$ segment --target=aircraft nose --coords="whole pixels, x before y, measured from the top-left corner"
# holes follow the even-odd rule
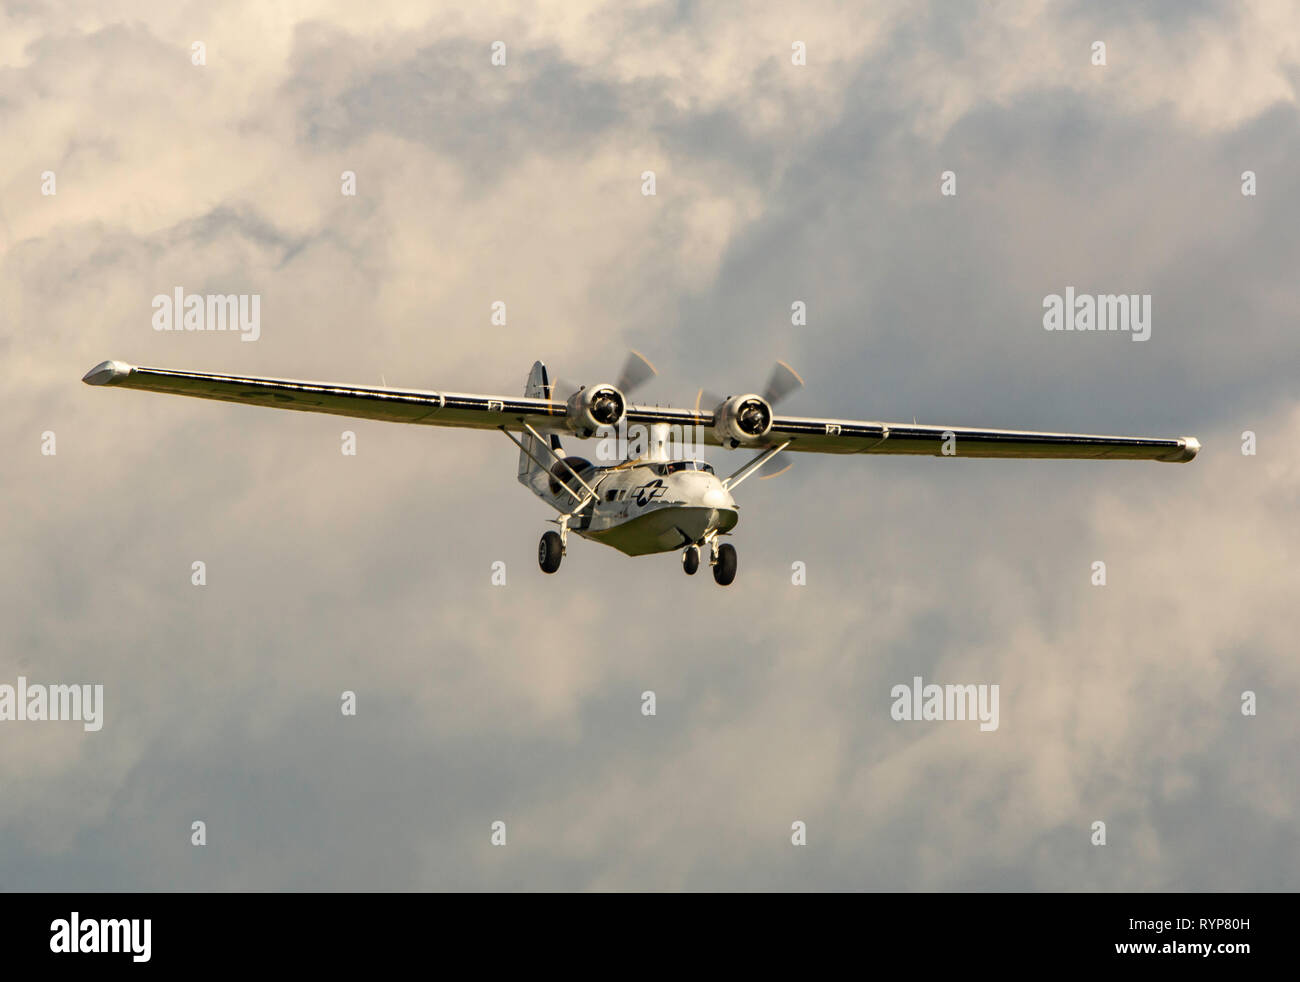
[[[733,507],[734,502],[729,493],[720,487],[714,487],[705,492],[702,502],[705,507],[720,509]]]

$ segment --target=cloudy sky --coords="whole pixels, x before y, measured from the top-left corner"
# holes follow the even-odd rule
[[[0,495],[0,682],[103,683],[104,726],[0,721],[0,889],[715,890],[1294,890],[1300,883],[1296,612],[1300,583],[1300,354],[1294,286],[1300,262],[1300,16],[1291,0],[946,4],[482,3],[133,3],[122,11],[75,0],[0,6],[0,349]],[[81,374],[104,358],[167,367],[515,395],[535,358],[580,381],[610,378],[631,346],[661,369],[644,397],[664,403],[760,385],[777,357],[795,364],[808,384],[787,409],[805,415],[1201,438],[1193,464],[808,457],[780,478],[742,487],[736,585],[683,576],[676,553],[634,560],[579,540],[554,578],[537,570],[536,543],[551,513],[515,483],[516,451],[499,435],[347,420],[82,386]],[[1066,289],[1152,295],[1152,338],[1044,332],[1042,298]],[[153,331],[151,298],[176,289],[261,295],[261,337]],[[1001,726],[891,720],[891,687],[920,675],[926,682],[999,684]],[[356,457],[339,452],[342,429],[357,432]]]

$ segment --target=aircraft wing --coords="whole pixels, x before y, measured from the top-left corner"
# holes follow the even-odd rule
[[[106,361],[92,368],[82,379],[88,384],[128,388],[275,408],[331,414],[384,421],[458,427],[519,429],[526,422],[539,429],[554,429],[565,417],[566,405],[541,398],[478,395],[296,380],[200,373],[133,366],[119,361]]]
[[[899,454],[997,458],[1086,459],[1125,459],[1185,462],[1192,460],[1201,447],[1196,437],[1157,438],[1028,431],[803,417],[774,416],[770,430],[760,439],[743,445],[758,450],[788,444],[785,451],[839,454]],[[634,406],[628,408],[628,423],[665,423],[687,427],[699,425],[705,444],[724,446],[713,430],[713,413],[682,409]],[[945,444],[952,448],[952,454],[944,453]]]
[[[994,429],[776,416],[763,445],[778,445],[789,439],[788,451],[846,454],[900,454],[995,458],[1126,459],[1184,462],[1194,459],[1201,446],[1194,436],[1171,439]]]
[[[87,384],[120,387],[277,408],[424,425],[521,430],[525,423],[542,432],[565,432],[566,404],[544,398],[481,395],[190,372],[133,366],[119,361],[104,361],[82,377]],[[1138,459],[1185,463],[1195,457],[1201,446],[1193,436],[1167,439],[779,416],[773,416],[771,428],[760,439],[744,442],[743,447],[762,449],[788,444],[787,451],[841,454],[901,454],[993,458]],[[691,409],[629,405],[626,418],[628,425],[664,423],[679,427],[683,438],[726,447],[713,428],[714,413]]]

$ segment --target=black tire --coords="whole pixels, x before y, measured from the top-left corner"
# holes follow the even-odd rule
[[[560,535],[554,531],[547,531],[541,538],[539,545],[538,561],[542,571],[548,574],[554,573],[559,569],[563,556],[562,544]]]
[[[737,569],[737,553],[735,547],[727,543],[718,547],[717,559],[713,566],[713,573],[715,581],[720,585],[725,586],[729,585],[735,580]]]
[[[693,575],[697,572],[700,562],[700,552],[697,546],[691,545],[683,552],[683,566],[684,572],[688,575]]]

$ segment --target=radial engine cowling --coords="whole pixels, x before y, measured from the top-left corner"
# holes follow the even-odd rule
[[[756,394],[729,397],[719,405],[714,414],[714,431],[722,446],[733,447],[755,443],[770,432],[773,419],[772,408],[768,402]]]
[[[626,414],[626,401],[622,393],[612,385],[598,385],[583,388],[570,397],[567,403],[567,425],[579,437],[586,438],[595,434],[601,427],[616,427]]]

